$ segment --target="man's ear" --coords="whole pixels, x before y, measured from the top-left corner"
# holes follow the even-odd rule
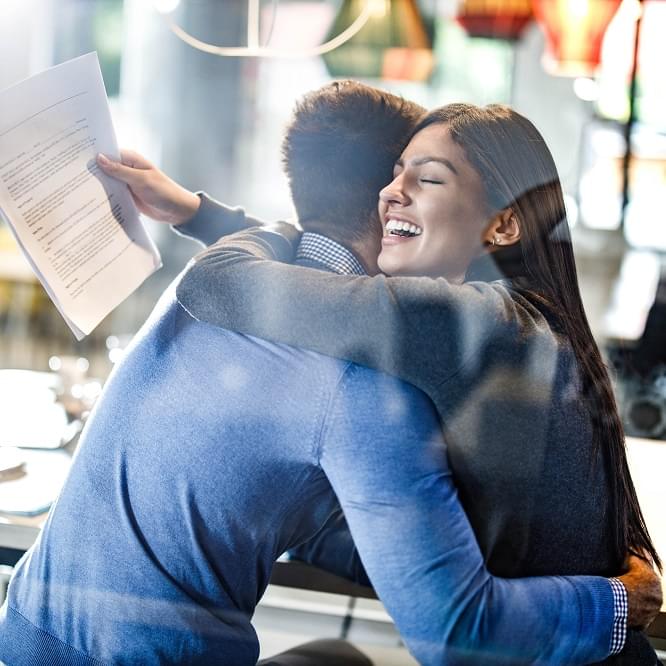
[[[521,237],[521,226],[517,216],[512,208],[507,208],[500,211],[493,216],[488,225],[484,234],[484,240],[485,244],[494,248],[513,245],[519,241]]]

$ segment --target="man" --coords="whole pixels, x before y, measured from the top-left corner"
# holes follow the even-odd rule
[[[621,648],[624,617],[614,611],[614,598],[623,599],[623,585],[592,577],[540,578],[510,581],[490,578],[453,487],[437,417],[430,402],[417,390],[397,380],[353,364],[236,334],[196,321],[176,302],[172,285],[116,367],[86,427],[72,471],[36,545],[19,564],[0,617],[0,659],[13,665],[124,663],[254,664],[259,648],[249,619],[268,582],[273,561],[284,551],[312,538],[339,511],[336,496],[344,507],[364,565],[411,651],[421,663],[585,663],[607,657],[615,633]],[[368,225],[376,189],[367,167],[394,163],[396,147],[407,134],[414,115],[400,99],[362,87],[333,85],[306,99],[288,133],[290,165],[313,147],[298,130],[312,112],[341,108],[367,131],[378,123],[387,152],[382,158],[377,135],[340,135],[333,113],[328,135],[340,143],[338,154],[366,155],[370,162],[340,175],[340,182],[327,182],[341,227],[323,228],[317,216],[301,215],[303,225],[328,235],[304,234],[299,262],[349,274],[370,269],[377,236]],[[364,663],[356,651],[330,661],[305,649],[293,663]],[[351,186],[365,192],[366,205],[359,207]],[[356,207],[344,210],[346,187]],[[188,228],[195,230],[210,201]],[[630,594],[628,603],[647,600]],[[132,189],[141,202],[140,186]],[[632,588],[632,575],[622,579]]]

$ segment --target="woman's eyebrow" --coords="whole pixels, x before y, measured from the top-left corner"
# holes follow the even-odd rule
[[[432,156],[422,156],[424,157],[417,158],[411,161],[411,164],[415,166],[421,166],[427,163],[431,162],[435,162],[440,163],[444,165],[456,175],[458,175],[459,172],[449,160],[445,158]],[[395,166],[404,167],[404,161],[401,157],[395,162]]]
[[[440,157],[430,156],[423,156],[425,157],[418,158],[413,161],[414,166],[420,166],[430,162],[435,162],[440,163],[444,165],[456,175],[458,175],[458,170],[454,166],[448,159]]]

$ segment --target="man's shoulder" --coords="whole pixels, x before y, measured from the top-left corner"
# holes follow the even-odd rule
[[[228,388],[228,377],[246,378],[242,383],[247,390],[268,390],[272,383],[275,393],[287,390],[302,397],[309,392],[320,396],[335,389],[350,362],[312,351],[230,330],[195,318],[176,297],[173,283],[162,296],[131,346],[138,347],[133,355],[149,362],[152,357],[161,368],[166,362],[173,376],[176,367],[187,366],[188,375],[196,374],[198,383],[213,384],[222,378],[222,386]]]
[[[393,461],[399,468],[412,455],[428,456],[432,453],[441,458],[443,443],[441,426],[435,407],[427,396],[417,388],[395,377],[350,362],[346,368],[327,407],[325,425],[319,448],[319,456],[325,472],[337,479],[348,478],[346,470],[349,465],[360,465],[362,460],[374,466],[380,461]],[[356,491],[363,495],[371,478],[378,478],[374,475],[357,479]]]
[[[362,402],[374,409],[381,408],[376,414],[376,418],[389,418],[394,421],[407,422],[420,419],[438,419],[436,409],[428,396],[417,387],[399,378],[356,363],[346,363],[336,387],[336,400],[338,405],[346,405],[351,409]]]

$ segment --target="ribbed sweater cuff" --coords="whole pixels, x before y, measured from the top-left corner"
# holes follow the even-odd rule
[[[579,655],[586,655],[585,662],[591,662],[601,661],[606,658],[610,652],[615,615],[614,604],[614,596],[610,582],[606,579],[593,576],[580,576],[578,577],[567,577],[568,581],[574,586],[578,596],[581,621],[581,627],[579,637]]]
[[[210,245],[217,241],[221,235],[242,229],[246,218],[244,210],[240,207],[232,208],[218,202],[211,198],[204,192],[196,192],[202,202],[196,214],[186,223],[171,227],[173,231],[179,235],[196,240],[205,245]],[[220,222],[223,217],[224,228],[220,227]]]

